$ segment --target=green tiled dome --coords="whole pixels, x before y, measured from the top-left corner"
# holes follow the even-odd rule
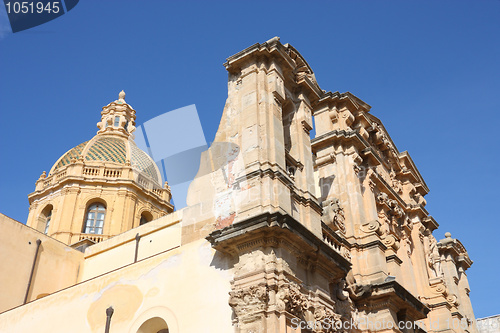
[[[72,159],[77,159],[78,157],[82,152],[85,147],[85,145],[90,141],[85,141],[87,142],[82,143],[66,152],[58,161],[53,168],[51,172],[53,172],[59,168],[64,166],[70,163]]]
[[[85,161],[105,161],[114,162],[122,164],[125,164],[126,160],[126,147],[125,140],[120,138],[106,137],[101,139],[94,141],[87,151],[85,155]]]
[[[66,152],[54,165],[50,172],[51,174],[71,163],[71,159],[77,159],[81,156],[85,162],[97,162],[102,161],[125,165],[128,159],[132,167],[149,176],[159,184],[161,183],[161,176],[157,167],[153,160],[132,141],[122,137],[116,136],[97,135],[93,139],[80,144]]]

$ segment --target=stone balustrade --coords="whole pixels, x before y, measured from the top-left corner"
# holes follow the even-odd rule
[[[99,179],[106,180],[125,179],[134,181],[143,188],[163,199],[170,198],[170,194],[164,194],[165,189],[161,188],[145,175],[129,166],[122,166],[118,167],[112,166],[99,166],[87,165],[82,162],[77,161],[68,165],[64,168],[57,170],[46,177],[41,176],[36,184],[36,191],[41,191],[51,186],[59,183],[66,178]]]

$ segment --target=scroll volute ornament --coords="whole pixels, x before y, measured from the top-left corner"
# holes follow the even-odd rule
[[[379,232],[381,224],[377,220],[373,220],[371,221],[366,223],[360,226],[360,230],[366,233]]]
[[[392,247],[393,249],[397,251],[398,250],[400,246],[399,242],[393,234],[388,234],[383,238],[383,242],[388,248]]]
[[[433,279],[436,281],[431,281],[430,288],[431,286],[431,291],[436,295],[447,295],[448,293],[447,287],[442,279]]]

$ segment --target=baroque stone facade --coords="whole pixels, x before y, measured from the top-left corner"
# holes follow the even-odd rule
[[[35,193],[30,194],[29,229],[3,217],[4,237],[17,238],[19,242],[1,242],[5,254],[0,259],[8,264],[23,258],[14,272],[19,278],[4,277],[0,284],[10,298],[0,303],[0,331],[5,332],[28,332],[47,325],[57,332],[242,332],[477,332],[466,272],[472,263],[463,245],[449,234],[438,242],[432,232],[439,226],[425,208],[428,188],[408,152],[399,152],[380,120],[370,113],[370,106],[351,93],[326,92],[319,87],[311,68],[296,49],[276,38],[254,45],[227,59],[225,66],[229,74],[228,97],[213,145],[202,154],[199,171],[189,188],[186,208],[173,212],[168,185],[161,187],[157,168],[132,141],[136,113],[120,93],[118,100],[104,107],[97,137],[65,153],[48,174],[37,180]],[[29,313],[32,321],[22,321]],[[64,271],[65,279],[57,278]],[[141,218],[146,210],[148,219]]]

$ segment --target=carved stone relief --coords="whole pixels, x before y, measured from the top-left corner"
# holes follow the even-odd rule
[[[401,194],[403,194],[403,186],[401,181],[396,178],[396,172],[393,170],[391,170],[390,175],[391,180],[391,184],[396,193]]]
[[[444,274],[441,267],[441,261],[439,253],[437,246],[437,239],[431,234],[429,234],[426,236],[428,240],[427,244],[426,253],[427,265],[429,277],[430,279],[440,277]]]
[[[322,219],[324,223],[334,230],[338,230],[345,234],[345,215],[343,207],[342,207],[339,199],[333,198],[334,199],[324,201],[322,205],[323,205],[323,215]]]
[[[417,204],[422,206],[425,207],[426,203],[427,203],[425,199],[421,194],[417,192],[414,196],[414,200],[415,200]]]
[[[243,321],[247,321],[252,318],[256,316],[257,313],[266,309],[268,304],[269,298],[267,286],[263,285],[259,285],[257,286],[252,286],[248,288],[235,290],[231,291],[230,294],[229,304],[233,309],[238,320]]]
[[[297,283],[292,281],[287,281],[274,288],[270,287],[262,284],[234,290],[230,292],[229,305],[233,308],[235,316],[235,322],[241,327],[247,325],[253,325],[261,319],[265,312],[271,307],[280,312],[287,312],[302,320],[309,322],[324,323],[328,323],[331,328],[326,328],[319,325],[313,329],[313,332],[332,332],[336,331],[335,327],[341,327],[343,314],[337,312],[335,300],[327,303],[316,294],[305,290]],[[354,309],[349,298],[347,297],[342,300],[337,300],[346,316],[350,316]],[[275,297],[270,296],[275,293]],[[258,327],[264,323],[255,326]]]
[[[328,304],[322,304],[318,298],[311,295],[306,295],[301,289],[299,285],[293,282],[289,282],[279,287],[279,290],[276,295],[277,310],[282,311],[286,311],[296,316],[301,319],[320,323],[323,322],[327,322],[334,327],[336,323],[341,323],[342,315],[336,312],[335,305],[326,306]],[[322,330],[319,326],[313,331],[318,332],[333,332],[333,330]]]

